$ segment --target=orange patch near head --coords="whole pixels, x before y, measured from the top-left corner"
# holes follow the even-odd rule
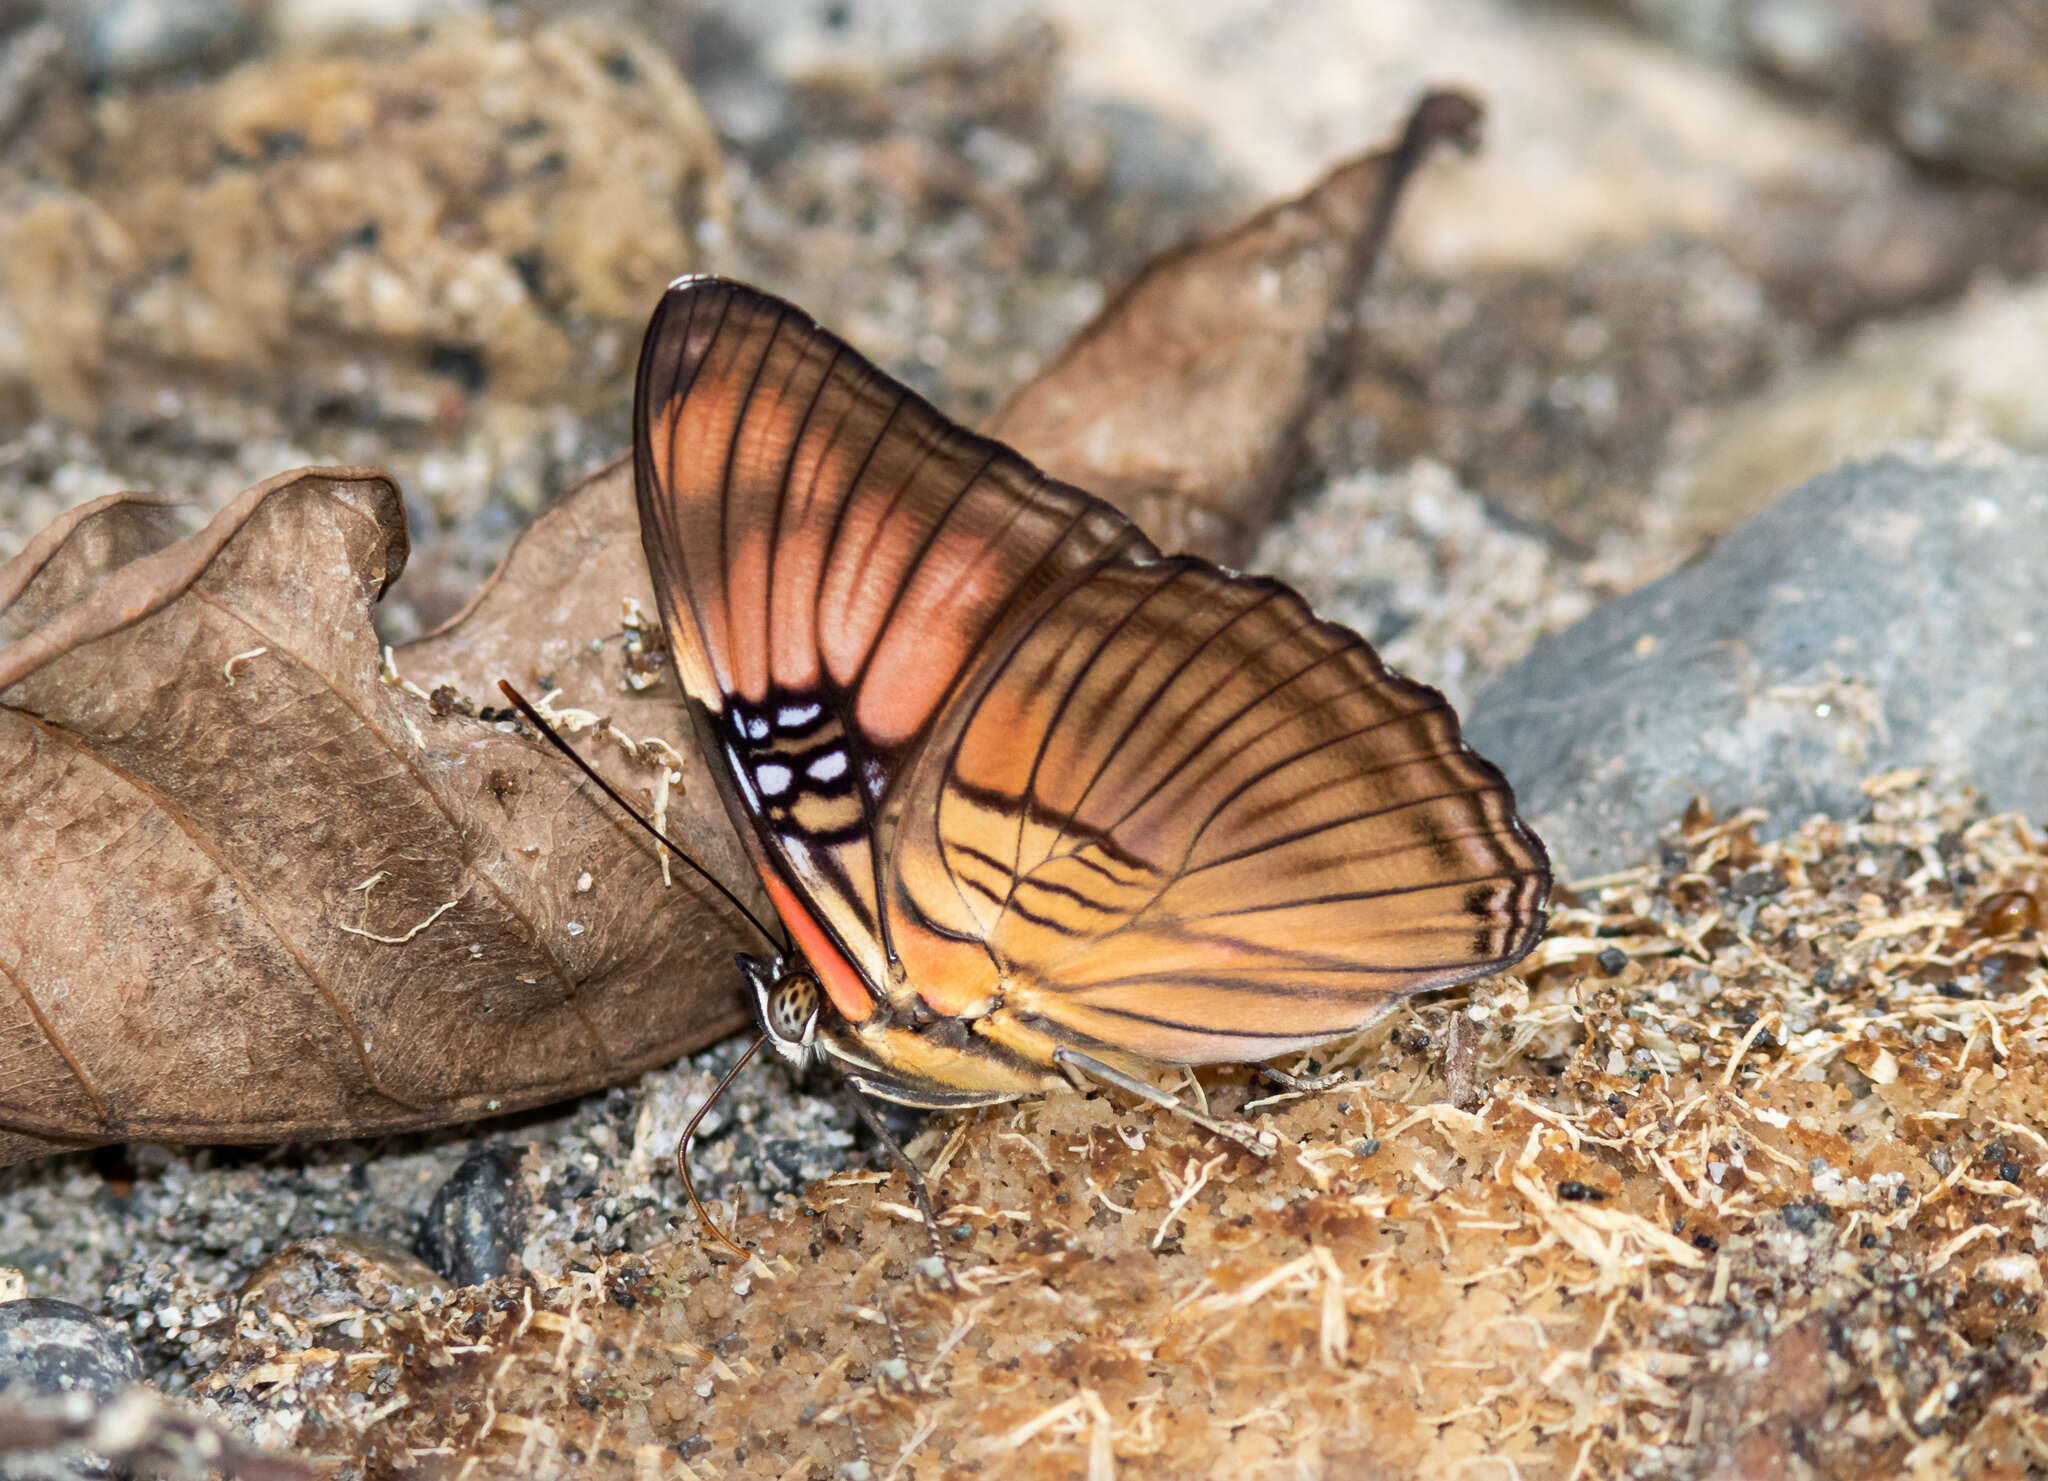
[[[760,871],[771,900],[843,1018],[852,1023],[861,1023],[874,1014],[877,1002],[873,992],[787,885],[767,867]]]

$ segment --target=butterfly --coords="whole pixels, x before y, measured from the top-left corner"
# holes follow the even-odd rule
[[[1543,930],[1550,875],[1544,847],[1518,818],[1506,779],[1466,745],[1444,696],[1388,669],[1358,634],[1317,617],[1287,585],[1159,551],[1121,512],[949,419],[790,304],[733,280],[690,276],[669,286],[646,331],[635,389],[634,470],[643,543],[691,720],[749,856],[796,949],[770,964],[743,960],[764,1039],[799,1068],[823,1062],[867,1095],[925,1109],[989,1105],[1093,1079],[1184,1109],[1144,1077],[1151,1066],[1265,1061],[1361,1029],[1405,994],[1505,969],[1529,951]]]

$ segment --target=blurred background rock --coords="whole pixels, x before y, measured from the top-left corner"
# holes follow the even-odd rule
[[[1366,513],[1403,527],[1432,582],[1326,572],[1317,596],[1373,611],[1379,637],[1435,623],[1435,653],[1404,656],[1461,692],[1599,597],[1641,584],[1808,474],[1878,437],[1986,433],[2031,451],[2048,446],[2041,273],[2048,253],[2048,20],[2025,0],[1359,1],[1343,4],[864,0],[486,6],[463,0],[0,0],[0,557],[65,506],[117,487],[155,486],[215,502],[259,476],[307,460],[387,463],[411,494],[423,552],[385,624],[399,638],[448,616],[541,501],[624,446],[631,357],[655,291],[681,270],[729,271],[795,298],[964,419],[975,420],[1034,369],[1148,253],[1283,191],[1386,132],[1426,83],[1459,83],[1488,100],[1488,149],[1417,192],[1359,323],[1342,390],[1313,427],[1316,475],[1397,474]],[[1450,470],[1451,500],[1537,563],[1555,590],[1461,636],[1420,588],[1453,586],[1455,554],[1413,517],[1417,460]]]
[[[683,270],[732,271],[795,297],[964,416],[984,411],[1100,303],[1101,283],[1192,227],[1229,196],[1229,180],[1194,137],[1138,110],[1069,99],[1053,33],[1028,21],[970,34],[916,28],[925,45],[850,49],[828,74],[790,66],[745,11],[375,4],[242,6],[193,2],[34,7],[9,11],[0,110],[6,132],[0,196],[0,550],[10,551],[66,503],[123,485],[170,487],[215,503],[254,476],[301,461],[373,461],[393,467],[413,500],[427,556],[389,620],[395,637],[449,614],[540,501],[624,446],[638,333],[663,284]],[[822,38],[855,23],[806,13]]]

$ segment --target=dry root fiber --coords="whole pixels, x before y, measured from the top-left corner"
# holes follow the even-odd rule
[[[2048,1170],[2048,983],[2039,942],[2048,909],[2048,846],[2016,819],[1982,817],[1903,773],[1874,780],[1865,821],[1812,823],[1780,843],[1757,845],[1747,819],[1689,818],[1656,865],[1562,892],[1552,934],[1526,974],[1409,1006],[1332,1058],[1357,1078],[1323,1092],[1271,1094],[1245,1070],[1201,1076],[1210,1104],[1272,1128],[1284,1149],[1262,1163],[1164,1115],[1078,1094],[938,1122],[913,1150],[930,1166],[959,1288],[934,1282],[901,1178],[849,1173],[733,1230],[759,1251],[743,1268],[714,1260],[693,1230],[652,1256],[461,1291],[440,1304],[327,1313],[317,1329],[247,1303],[240,1347],[212,1378],[212,1396],[273,1439],[341,1458],[342,1474],[987,1477],[2019,1477],[2048,1467],[2042,1300]]]

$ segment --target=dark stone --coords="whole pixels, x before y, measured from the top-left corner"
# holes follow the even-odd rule
[[[771,1138],[760,1141],[757,1148],[756,1166],[764,1182],[780,1191],[797,1192],[808,1182],[810,1144],[803,1138]]]
[[[1994,808],[2048,813],[2048,639],[2048,463],[1991,452],[1940,462],[1897,454],[1840,467],[1785,496],[1690,565],[1542,643],[1473,704],[1467,736],[1514,781],[1523,814],[1544,838],[1564,878],[1612,872],[1655,856],[1658,833],[1698,794],[1717,812],[1761,805],[1775,834],[1818,812],[1853,818],[1867,805],[1858,783],[1893,766],[1927,765],[1968,777]]]
[[[103,1404],[143,1380],[139,1356],[124,1331],[84,1308],[53,1299],[32,1298],[0,1304],[0,1395],[19,1397],[84,1392]],[[38,1450],[0,1456],[0,1481],[117,1481],[130,1473],[80,1449],[68,1447],[57,1450]]]
[[[517,1150],[492,1146],[480,1149],[464,1160],[437,1192],[424,1216],[414,1249],[423,1261],[458,1286],[472,1286],[505,1274],[524,1245],[531,1202],[520,1176],[522,1157]]]
[[[1782,1207],[1779,1211],[1780,1217],[1787,1227],[1800,1234],[1811,1234],[1828,1223],[1829,1216],[1825,1205],[1809,1202],[1797,1202]]]
[[[1739,876],[1729,884],[1727,893],[1731,900],[1739,902],[1782,893],[1789,882],[1774,869],[1765,868],[1751,871]]]
[[[482,354],[472,347],[452,344],[432,344],[428,351],[428,368],[430,373],[452,380],[472,395],[482,392],[488,385],[488,371]]]
[[[0,1388],[19,1386],[39,1395],[84,1391],[102,1402],[143,1380],[140,1359],[128,1336],[112,1323],[83,1308],[55,1299],[30,1298],[0,1304]]]

